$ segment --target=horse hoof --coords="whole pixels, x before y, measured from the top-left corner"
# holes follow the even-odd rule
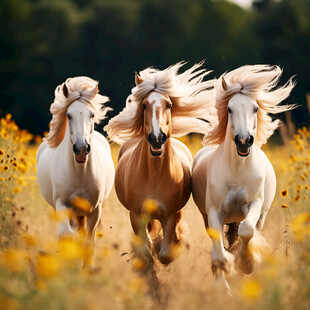
[[[160,255],[159,253],[158,258],[161,263],[161,264],[166,265],[170,264],[172,262],[173,258],[171,256],[167,255]]]

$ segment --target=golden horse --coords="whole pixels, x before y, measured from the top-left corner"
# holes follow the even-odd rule
[[[118,155],[118,164],[116,169],[115,188],[119,200],[130,213],[131,224],[135,234],[144,237],[146,246],[148,261],[153,261],[152,253],[156,252],[158,258],[161,263],[167,265],[174,259],[173,246],[180,242],[181,232],[180,220],[181,216],[181,210],[189,199],[191,192],[191,169],[192,157],[190,152],[184,144],[171,136],[181,136],[191,132],[207,133],[211,127],[211,115],[209,120],[197,119],[202,115],[206,115],[206,103],[211,101],[213,89],[213,81],[203,81],[203,77],[209,72],[199,69],[201,65],[196,65],[181,74],[177,74],[178,69],[184,64],[180,63],[161,71],[149,68],[136,75],[136,86],[132,90],[132,94],[128,97],[126,106],[122,112],[111,120],[105,129],[112,140],[122,145]],[[141,215],[146,212],[144,205],[148,198],[152,200],[156,206],[151,212],[149,221],[141,221]],[[163,239],[156,227],[162,228]],[[157,225],[159,220],[161,226]]]

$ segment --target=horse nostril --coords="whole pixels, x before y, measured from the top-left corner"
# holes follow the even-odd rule
[[[150,143],[154,143],[156,140],[155,136],[156,135],[152,134],[152,131],[148,136],[148,142]]]
[[[87,144],[86,150],[86,154],[88,154],[89,153],[91,149],[90,144]]]
[[[249,147],[252,146],[252,145],[254,141],[254,138],[251,134],[250,136],[247,140],[247,144]]]
[[[80,153],[79,152],[78,148],[77,148],[76,144],[73,144],[73,152],[76,154]]]
[[[167,141],[167,135],[164,133],[162,133],[161,142],[164,143]]]
[[[238,146],[240,143],[239,137],[238,134],[236,135],[234,140],[236,145]]]

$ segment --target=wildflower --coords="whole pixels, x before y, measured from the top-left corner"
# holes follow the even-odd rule
[[[136,235],[134,235],[132,239],[132,247],[139,247],[143,245],[143,240],[140,236]]]
[[[21,272],[25,269],[26,265],[26,261],[28,257],[27,253],[25,251],[18,249],[9,249],[3,253],[3,257],[6,264],[9,270],[11,270],[13,272]]]
[[[137,277],[130,279],[128,283],[128,286],[131,291],[135,292],[140,291],[144,286],[145,288],[145,284],[142,278],[140,277]]]
[[[64,238],[66,239],[61,239],[59,242],[59,250],[60,256],[67,260],[71,261],[75,259],[78,259],[82,257],[82,246],[79,242],[69,238]]]
[[[289,207],[288,206],[287,204],[282,204],[281,207],[285,209]]]
[[[20,192],[21,192],[21,188],[15,187],[17,188],[13,188],[13,192],[16,194]]]
[[[258,281],[249,279],[245,281],[244,281],[241,288],[241,291],[244,297],[248,298],[246,299],[254,300],[258,299],[261,296],[262,292],[262,287]]]
[[[139,270],[143,269],[145,265],[144,266],[144,262],[141,259],[136,257],[137,258],[133,258],[131,262],[132,262],[132,265],[135,270]]]
[[[288,190],[286,189],[283,190],[282,189],[280,193],[282,197],[286,197],[288,194]]]
[[[97,237],[102,238],[104,236],[103,232],[99,231],[96,233]]]
[[[0,150],[0,156],[3,156],[4,154],[3,150],[1,148]]]
[[[212,228],[208,227],[210,228],[207,228],[207,232],[212,239],[215,240],[220,240],[220,234],[219,230]]]
[[[92,204],[86,199],[85,198],[76,196],[77,197],[72,198],[70,202],[72,206],[76,208],[86,212],[90,212],[92,208]]]
[[[152,199],[148,199],[143,202],[143,207],[146,212],[151,214],[157,211],[158,207],[158,205],[156,201]]]
[[[37,274],[42,277],[51,277],[57,275],[60,271],[60,263],[56,256],[50,255],[51,254],[40,253],[37,257],[37,261],[36,268]]]
[[[6,165],[3,167],[4,171],[10,170],[9,169],[8,165]]]

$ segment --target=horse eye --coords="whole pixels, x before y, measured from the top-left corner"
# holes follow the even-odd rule
[[[254,109],[254,113],[257,113],[259,109],[259,107],[255,107]]]
[[[232,112],[233,111],[229,108],[231,107],[227,107],[227,110],[230,115]]]
[[[71,115],[69,114],[67,114],[68,120],[71,120]]]
[[[167,104],[167,108],[170,109],[172,108],[172,104],[170,103],[171,104]]]
[[[91,113],[90,118],[94,118],[95,114],[93,113]]]
[[[147,105],[143,104],[142,105],[143,110],[146,110],[146,106]]]

